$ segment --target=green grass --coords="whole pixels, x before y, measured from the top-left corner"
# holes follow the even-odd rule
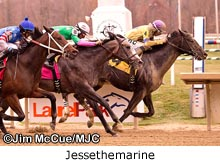
[[[164,81],[165,85],[161,85],[159,89],[152,93],[152,97],[155,110],[155,114],[151,117],[142,119],[139,123],[139,125],[159,124],[164,123],[177,123],[200,124],[206,124],[206,118],[192,118],[190,114],[190,95],[191,85],[186,85],[180,78],[180,73],[185,72],[192,72],[192,60],[177,60],[174,65],[175,71],[175,85],[171,85],[170,78],[171,71],[169,70],[166,74],[164,78]],[[206,60],[205,63],[205,72],[220,72],[220,60]],[[210,58],[211,57],[216,57],[220,56],[220,55],[219,51],[218,53],[208,53]],[[215,47],[211,47],[209,48],[213,48]]]

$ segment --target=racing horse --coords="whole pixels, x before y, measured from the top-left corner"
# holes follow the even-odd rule
[[[176,30],[171,33],[167,35],[167,43],[162,45],[153,46],[152,50],[144,52],[141,58],[143,62],[143,67],[137,70],[137,75],[136,73],[134,88],[131,88],[129,82],[129,74],[125,73],[125,72],[115,68],[116,67],[110,66],[107,61],[102,73],[103,78],[100,78],[99,83],[95,88],[97,90],[101,88],[107,80],[114,86],[122,90],[127,91],[133,92],[132,97],[127,107],[124,111],[123,115],[118,119],[122,122],[130,115],[143,118],[146,117],[151,117],[155,112],[152,100],[151,94],[161,86],[163,78],[166,73],[170,68],[176,60],[181,54],[185,54],[190,55],[194,57],[198,60],[203,60],[207,58],[207,54],[192,36],[188,32],[179,30]],[[143,113],[133,112],[134,109],[142,99],[148,109],[148,113]],[[97,104],[93,102],[89,102],[93,109],[98,108]]]
[[[102,71],[105,63],[110,59],[115,58],[119,58],[119,59],[135,65],[135,66],[139,66],[141,62],[140,58],[135,57],[131,52],[130,45],[127,40],[123,37],[109,32],[109,38],[104,40],[101,46],[89,47],[78,47],[79,53],[74,60],[68,60],[62,57],[59,58],[57,62],[60,74],[60,91],[67,101],[67,97],[69,93],[74,93],[78,95],[82,95],[82,97],[100,104],[107,110],[114,122],[118,124],[117,128],[121,131],[122,126],[120,126],[120,122],[118,118],[114,113],[105,99],[96,93],[93,87],[97,85]],[[39,85],[42,89],[53,92],[56,92],[56,87],[55,87],[53,79],[50,80],[42,78]],[[99,109],[94,111],[101,121],[104,127],[106,132],[111,134],[113,136],[117,135],[110,127],[106,121],[103,115]],[[83,107],[85,105],[81,103],[84,100],[79,100]],[[69,111],[65,115],[65,117],[68,117]],[[65,112],[70,109],[66,109]]]
[[[13,56],[9,56],[5,69],[0,72],[4,75],[1,81],[0,98],[0,127],[3,133],[8,133],[3,123],[3,119],[6,120],[21,121],[25,119],[25,115],[20,104],[19,99],[24,98],[46,98],[50,99],[51,103],[52,113],[51,111],[52,121],[50,125],[53,130],[55,129],[57,113],[56,110],[56,97],[52,93],[43,90],[39,88],[39,84],[41,77],[41,69],[50,51],[63,55],[72,57],[72,58],[76,56],[78,52],[74,47],[70,45],[64,37],[57,32],[51,29],[44,26],[44,29],[47,31],[43,34],[37,27],[33,35],[33,39],[28,47],[20,54]],[[5,114],[5,111],[10,107],[18,116],[12,116]]]

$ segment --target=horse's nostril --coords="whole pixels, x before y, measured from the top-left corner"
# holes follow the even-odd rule
[[[143,64],[143,61],[142,60],[138,60],[140,61],[137,63],[142,64]]]

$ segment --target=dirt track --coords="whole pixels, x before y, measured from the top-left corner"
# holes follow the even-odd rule
[[[48,132],[44,132],[43,134],[50,136],[54,133],[58,134],[60,136],[71,136],[74,134],[84,134],[87,136],[92,135],[96,133],[100,135],[100,142],[97,144],[91,143],[87,144],[83,143],[73,143],[69,144],[65,143],[55,144],[51,142],[45,144],[41,144],[34,142],[26,144],[22,143],[14,144],[5,144],[1,138],[0,145],[14,145],[18,146],[31,145],[40,145],[38,146],[49,145],[53,146],[60,145],[66,145],[71,146],[69,145],[80,146],[95,146],[97,145],[102,146],[106,145],[117,146],[121,145],[128,146],[206,146],[204,145],[213,146],[220,146],[220,125],[212,125],[212,131],[207,131],[207,125],[197,125],[175,124],[149,125],[144,127],[140,127],[136,130],[131,126],[124,127],[124,132],[120,133],[118,137],[113,137],[109,134],[105,133],[103,127],[99,126],[94,126],[90,129],[87,128],[86,125],[70,124],[57,124],[56,131],[49,130]],[[24,129],[24,127],[17,127],[14,129],[8,129],[11,134],[15,135],[16,133],[25,136],[34,136],[35,133],[31,133]],[[2,139],[3,134],[0,134]],[[47,125],[45,129],[48,129]]]

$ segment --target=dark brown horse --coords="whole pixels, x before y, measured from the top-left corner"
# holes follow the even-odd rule
[[[43,34],[37,27],[33,36],[37,40],[32,40],[32,43],[27,47],[23,53],[16,56],[11,56],[8,60],[6,67],[4,71],[4,75],[0,92],[0,101],[1,105],[0,110],[0,127],[3,133],[7,132],[2,119],[6,120],[21,121],[25,118],[25,116],[20,104],[19,99],[24,98],[46,98],[50,99],[51,103],[52,111],[52,117],[51,128],[55,130],[56,119],[57,115],[56,110],[56,100],[55,96],[51,93],[43,90],[39,88],[39,84],[41,77],[41,69],[44,63],[49,52],[59,52],[59,54],[63,54],[68,53],[67,55],[75,56],[77,50],[70,45],[61,34],[46,27],[43,28],[47,31]],[[11,116],[4,114],[7,109],[9,105],[11,108],[18,116]]]
[[[178,56],[185,53],[186,54],[191,55],[195,57],[195,59],[202,60],[206,58],[207,54],[191,35],[189,33],[179,30],[180,31],[175,31],[168,35],[167,38],[168,42],[166,44],[162,45],[155,46],[151,51],[145,51],[141,58],[144,63],[143,67],[138,70],[136,76],[134,89],[131,89],[129,83],[129,75],[126,73],[113,67],[106,63],[102,73],[102,77],[99,81],[99,85],[95,87],[96,90],[100,89],[104,84],[107,79],[110,83],[114,86],[125,91],[133,92],[133,95],[130,101],[128,106],[125,110],[123,115],[121,116],[120,121],[123,122],[129,115],[133,115],[135,117],[151,117],[154,113],[154,108],[151,96],[151,93],[158,89],[162,83],[163,78],[166,73],[176,60]],[[137,105],[142,99],[148,109],[147,113],[132,112]],[[89,102],[93,109],[98,108],[97,104],[93,102]]]
[[[68,94],[73,93],[79,94],[88,100],[90,100],[100,104],[107,110],[115,123],[119,124],[120,122],[118,118],[111,109],[105,99],[96,93],[93,87],[97,85],[100,78],[101,73],[104,67],[104,64],[110,59],[114,58],[118,58],[129,63],[139,64],[135,62],[140,62],[140,58],[137,58],[133,56],[130,50],[130,45],[124,37],[120,37],[113,34],[114,33],[109,33],[110,39],[105,40],[101,46],[92,47],[88,48],[84,47],[78,47],[79,53],[74,60],[69,60],[62,57],[57,62],[61,74],[60,81],[61,86],[60,88],[61,92],[67,96]],[[42,79],[40,83],[40,88],[47,90],[47,91],[56,92],[56,88],[55,88],[53,80]],[[114,136],[116,133],[110,128],[103,115],[98,108],[95,112],[101,121],[105,128],[106,132],[111,134]],[[67,117],[69,113],[67,113],[66,116]]]

